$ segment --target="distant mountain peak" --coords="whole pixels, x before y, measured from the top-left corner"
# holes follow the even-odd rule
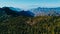
[[[8,8],[14,11],[18,11],[18,12],[23,10],[19,8],[9,7],[2,7],[4,8]]]
[[[12,10],[15,11],[21,11],[23,10],[18,8],[8,7]]]
[[[19,8],[9,7],[4,7],[2,8],[4,12],[8,15],[13,16],[25,16],[30,17],[34,17],[34,13],[30,11],[20,10]]]
[[[32,11],[35,15],[36,16],[50,16],[48,15],[53,16],[51,15],[58,16],[56,15],[60,16],[60,8],[59,7],[55,8],[47,8],[43,7],[40,7],[36,8],[29,10]]]

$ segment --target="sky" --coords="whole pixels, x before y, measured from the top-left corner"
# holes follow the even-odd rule
[[[25,9],[33,8],[38,7],[60,7],[60,0],[0,0],[0,7],[8,6],[9,7],[15,7]]]

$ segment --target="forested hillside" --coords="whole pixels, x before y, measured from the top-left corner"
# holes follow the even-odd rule
[[[12,17],[7,15],[6,17],[9,17],[5,19],[1,18],[0,21],[0,34],[60,34],[60,16],[42,16],[32,17],[28,17],[22,16]]]

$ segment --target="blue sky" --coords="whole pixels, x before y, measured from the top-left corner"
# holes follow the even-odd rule
[[[0,7],[6,6],[10,7],[14,7],[26,9],[38,7],[60,7],[60,0],[0,0]]]

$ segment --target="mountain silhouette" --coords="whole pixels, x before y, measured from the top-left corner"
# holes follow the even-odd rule
[[[60,16],[60,8],[59,7],[55,8],[42,8],[40,7],[29,10],[25,11],[18,8],[10,7],[4,7],[0,8],[0,16],[5,14],[13,16],[26,16],[30,17],[37,16]]]
[[[3,9],[8,15],[17,16],[24,16],[33,17],[34,15],[35,14],[30,11],[18,10],[20,9],[9,7],[3,7]]]

